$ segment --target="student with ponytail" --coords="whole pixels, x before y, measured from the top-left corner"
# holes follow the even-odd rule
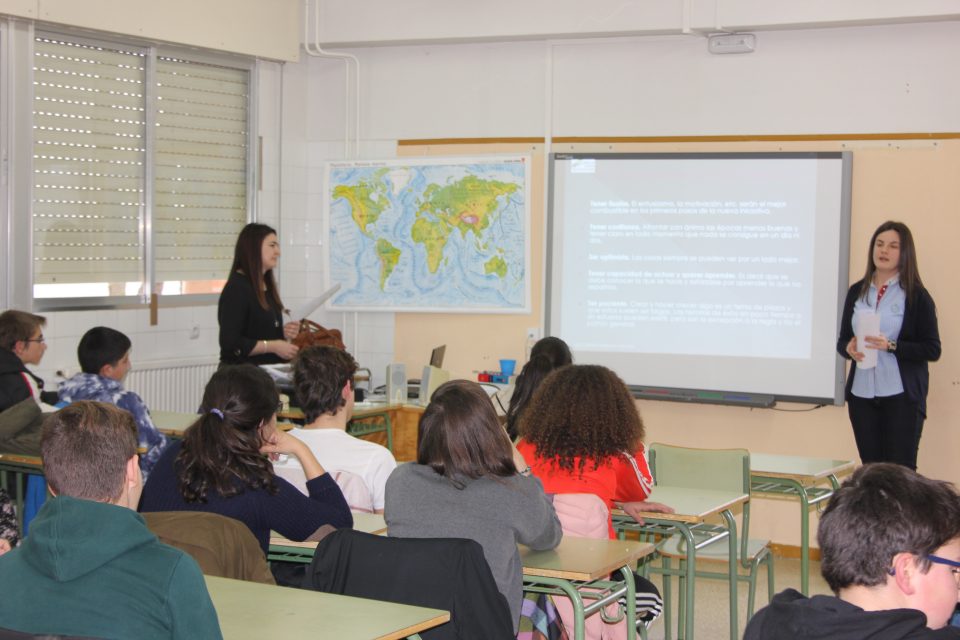
[[[303,442],[278,429],[276,423],[278,396],[274,383],[267,373],[252,365],[222,366],[212,377],[205,390],[199,420],[185,431],[183,440],[171,444],[157,462],[143,492],[140,511],[207,511],[240,520],[248,526],[266,553],[271,529],[296,542],[315,538],[322,526],[352,527],[352,516],[340,489]],[[275,474],[270,460],[280,454],[291,455],[299,461],[306,477],[307,496]]]

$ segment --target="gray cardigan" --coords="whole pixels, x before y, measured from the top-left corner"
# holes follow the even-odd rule
[[[385,491],[385,518],[390,536],[417,538],[465,538],[477,541],[483,548],[485,557],[500,591],[505,597],[510,608],[515,633],[519,622],[522,593],[521,566],[517,543],[539,550],[554,548],[561,541],[562,529],[551,502],[545,495],[540,481],[534,477],[515,476],[503,478],[485,477],[473,480],[465,479],[463,488],[459,489],[445,477],[437,474],[429,466],[408,463],[399,465],[387,480]]]

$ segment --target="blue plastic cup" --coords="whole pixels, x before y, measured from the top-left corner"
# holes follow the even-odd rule
[[[515,369],[516,365],[516,360],[512,359],[500,359],[500,364],[501,374],[506,376],[510,376],[514,374]]]

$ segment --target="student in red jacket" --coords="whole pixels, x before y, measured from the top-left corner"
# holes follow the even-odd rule
[[[644,427],[631,394],[621,379],[611,370],[597,365],[571,365],[554,370],[538,388],[520,420],[517,450],[526,460],[535,476],[541,480],[547,494],[592,493],[603,499],[609,509],[620,507],[632,515],[641,511],[673,512],[670,507],[647,500],[653,485],[643,443]],[[637,621],[648,624],[659,615],[662,605],[656,586],[637,575]],[[610,538],[616,537],[611,523],[609,527]]]

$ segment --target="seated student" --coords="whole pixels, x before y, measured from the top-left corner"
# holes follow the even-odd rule
[[[818,538],[821,551],[821,573],[836,596],[817,595],[809,598],[790,588],[776,595],[770,605],[757,612],[746,627],[744,640],[759,640],[875,638],[879,640],[960,638],[960,630],[945,626],[957,605],[960,580],[960,496],[952,485],[924,477],[899,464],[879,463],[860,467],[831,498],[819,521]]]
[[[125,334],[107,327],[94,327],[86,332],[80,340],[77,351],[82,372],[61,383],[58,390],[60,401],[68,403],[80,400],[93,400],[111,403],[131,413],[137,424],[140,454],[140,465],[145,481],[167,442],[167,438],[155,427],[145,404],[137,393],[123,389],[123,381],[131,367],[130,359],[131,341]]]
[[[352,415],[354,404],[353,377],[357,369],[357,364],[351,355],[340,349],[328,346],[306,347],[298,353],[294,362],[293,380],[298,402],[306,417],[307,425],[289,433],[306,443],[323,467],[334,476],[344,471],[354,474],[362,479],[374,511],[383,514],[384,500],[384,487],[390,474],[398,465],[389,450],[378,444],[348,435],[346,429]],[[274,464],[277,473],[305,492],[305,479],[299,463],[288,460]],[[359,507],[347,497],[353,508]]]
[[[199,419],[185,431],[182,440],[174,441],[164,450],[144,488],[140,509],[144,512],[163,511],[207,511],[236,519],[248,525],[266,555],[271,529],[294,541],[319,539],[323,526],[352,527],[352,514],[338,486],[303,442],[276,428],[276,419],[279,397],[275,384],[267,373],[253,365],[226,365],[215,372],[205,388]],[[275,476],[269,454],[291,454],[299,460],[307,480],[308,497],[304,495],[284,479]]]
[[[570,365],[555,370],[547,377],[534,394],[524,413],[519,426],[520,434],[517,449],[530,465],[533,474],[542,480],[546,492],[555,494],[591,493],[601,498],[611,510],[618,506],[632,514],[642,511],[673,512],[670,507],[646,500],[654,486],[643,443],[644,427],[631,394],[621,379],[612,370],[596,365]],[[657,617],[662,609],[662,602],[655,585],[637,575],[637,619],[647,624]],[[610,538],[617,537],[610,521],[608,525]]]
[[[135,511],[142,485],[137,456],[136,428],[130,414],[106,403],[83,401],[72,404],[51,416],[45,424],[42,445],[43,468],[53,497],[45,503],[20,546],[0,557],[0,574],[8,587],[0,600],[0,627],[21,632],[105,638],[172,639],[185,638],[222,638],[217,617],[197,563],[185,553],[159,542]]]
[[[500,425],[486,392],[475,382],[456,380],[441,385],[434,393],[420,421],[417,462],[398,466],[387,481],[385,518],[390,536],[420,538],[467,538],[479,542],[499,589],[508,602],[515,632],[519,623],[522,596],[521,565],[517,547],[518,542],[538,550],[552,549],[561,541],[562,529],[553,507],[537,478],[518,472],[514,450]]]
[[[46,345],[42,330],[46,323],[46,318],[31,313],[15,310],[9,310],[0,314],[0,413],[31,396],[44,411],[51,412],[57,410],[53,405],[57,403],[57,393],[44,391],[44,381],[28,370],[25,365],[39,365],[46,350]]]
[[[558,367],[567,365],[572,363],[572,355],[568,346],[563,340],[557,337],[549,336],[540,339],[533,346],[530,351],[528,363],[539,356],[543,356],[550,363],[548,371]],[[508,415],[510,404],[513,400],[516,392],[516,385],[519,380],[519,374],[515,382],[499,390],[491,396],[497,415],[503,417]]]
[[[572,356],[566,343],[558,337],[547,337],[538,341],[531,351],[530,358],[521,371],[509,396],[509,405],[505,412],[506,420],[506,429],[512,440],[517,440],[520,419],[534,392],[550,372],[557,368],[572,364]],[[495,395],[495,408],[501,399]]]

